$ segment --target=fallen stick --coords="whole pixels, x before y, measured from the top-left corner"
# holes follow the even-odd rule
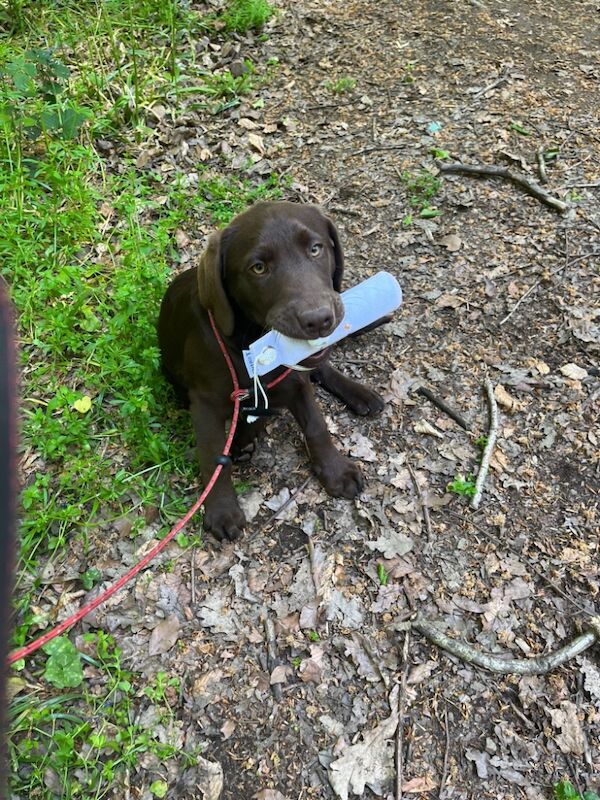
[[[545,164],[544,149],[545,148],[541,147],[536,151],[536,157],[540,179],[542,183],[547,183],[547,176]]]
[[[403,793],[402,790],[404,761],[403,756],[403,731],[405,711],[406,692],[408,673],[408,653],[410,638],[410,629],[406,629],[402,655],[403,665],[403,669],[399,691],[398,708],[398,724],[396,734],[395,754],[396,766],[396,785],[395,796],[396,800],[402,800]]]
[[[434,623],[418,616],[412,623],[412,627],[438,646],[466,663],[471,663],[493,672],[501,674],[538,675],[547,673],[583,652],[594,644],[600,642],[600,617],[596,616],[591,618],[588,622],[588,630],[558,650],[547,654],[526,659],[514,659],[482,653],[477,649],[463,642],[450,638]]]
[[[489,469],[492,453],[496,442],[498,427],[498,409],[494,394],[493,386],[487,376],[485,380],[485,385],[489,414],[489,428],[486,443],[483,454],[476,481],[475,492],[471,501],[470,506],[474,510],[478,509],[481,501],[484,483]]]
[[[265,612],[263,621],[267,643],[267,650],[269,674],[278,666],[279,660],[277,654],[277,649],[274,625],[273,622]],[[282,687],[280,683],[275,683],[270,686],[276,701],[280,702],[282,698]]]
[[[472,165],[457,163],[448,164],[438,163],[438,167],[442,173],[473,175],[483,177],[494,177],[508,180],[519,186],[532,196],[561,213],[565,212],[570,207],[567,203],[553,196],[537,183],[505,167],[493,165]]]
[[[456,411],[444,401],[433,394],[430,390],[423,386],[420,386],[415,390],[417,395],[418,394],[424,397],[445,413],[466,431],[470,431],[470,427],[467,421]]]
[[[422,514],[426,529],[428,541],[431,542],[433,537],[431,522],[428,508],[426,500],[420,487],[413,469],[411,465],[407,461],[407,466],[413,485],[421,506]]]

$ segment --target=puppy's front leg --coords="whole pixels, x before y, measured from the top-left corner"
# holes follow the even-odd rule
[[[216,457],[223,453],[226,439],[225,432],[226,413],[221,404],[190,391],[190,410],[195,430],[202,480],[206,486],[216,467]],[[223,468],[214,486],[205,501],[203,522],[205,530],[210,532],[220,540],[224,538],[231,540],[238,538],[246,521],[237,499],[231,480],[231,465]]]
[[[335,497],[353,498],[362,492],[364,482],[363,477],[357,465],[337,450],[332,441],[321,411],[317,404],[309,379],[304,379],[295,384],[288,398],[287,405],[303,431],[315,472],[321,483],[328,493]]]
[[[326,363],[311,373],[311,380],[323,386],[328,392],[341,399],[351,411],[362,416],[379,414],[384,408],[383,399],[375,391],[340,372],[329,364]]]

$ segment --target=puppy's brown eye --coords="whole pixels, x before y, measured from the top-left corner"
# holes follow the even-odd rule
[[[250,271],[257,275],[263,275],[266,273],[267,269],[265,264],[261,262],[256,262],[250,267]]]
[[[321,253],[323,249],[323,245],[320,243],[316,243],[312,245],[310,252],[313,257],[317,257]]]

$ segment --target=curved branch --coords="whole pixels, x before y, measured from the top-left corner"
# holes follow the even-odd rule
[[[484,177],[494,177],[508,180],[524,189],[527,193],[563,214],[569,208],[568,204],[552,195],[537,183],[505,167],[494,165],[476,165],[456,163],[447,164],[443,163],[437,163],[439,170],[445,173],[454,173]]]
[[[433,643],[465,662],[474,664],[490,671],[501,674],[514,674],[529,675],[544,674],[560,666],[600,641],[600,617],[596,616],[591,618],[588,622],[589,627],[587,631],[556,651],[540,656],[524,659],[505,658],[483,653],[470,645],[450,638],[434,623],[418,616],[411,624],[413,628],[421,633]]]

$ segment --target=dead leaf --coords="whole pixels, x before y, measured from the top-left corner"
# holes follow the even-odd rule
[[[431,660],[415,666],[410,672],[407,679],[407,685],[416,685],[428,679],[436,668],[439,666],[438,662]]]
[[[270,685],[281,684],[286,682],[289,669],[286,665],[277,665],[272,671],[270,677]]]
[[[453,294],[441,294],[435,302],[435,305],[441,308],[451,308],[455,309],[465,304],[465,299],[457,295]]]
[[[462,241],[457,234],[449,234],[440,238],[439,242],[442,246],[446,247],[449,252],[455,252],[461,249],[462,245]]]
[[[369,731],[363,734],[362,741],[346,748],[342,756],[330,764],[328,773],[330,783],[337,796],[343,800],[348,800],[349,792],[362,796],[367,785],[377,795],[383,794],[383,786],[395,775],[394,760],[394,744],[392,740],[397,727],[398,719],[397,712],[392,712],[391,716]]]
[[[419,434],[429,435],[440,439],[444,438],[442,433],[425,420],[419,420],[413,427],[414,431]]]
[[[202,800],[219,800],[223,789],[223,770],[221,766],[218,762],[211,762],[201,756],[197,756],[198,772],[197,782],[196,786],[201,791]]]
[[[548,712],[551,718],[553,726],[561,729],[561,733],[556,735],[555,739],[561,751],[566,754],[583,755],[585,748],[585,737],[582,726],[577,713],[577,706],[570,701],[566,700],[561,702],[559,709],[549,709]]]
[[[238,499],[242,510],[248,522],[252,521],[257,516],[264,501],[263,495],[256,489],[254,489],[241,495],[240,495]]]
[[[257,134],[253,133],[248,133],[248,143],[263,156],[265,149],[263,140],[261,136]]]
[[[226,634],[235,635],[237,630],[230,604],[230,598],[228,592],[222,589],[215,589],[211,595],[204,599],[198,613],[201,620],[201,624],[205,627],[211,627],[215,632]]]
[[[348,599],[338,590],[334,590],[331,594],[327,606],[327,619],[330,621],[336,620],[343,627],[356,630],[362,625],[364,616],[362,600],[356,597]]]
[[[324,649],[316,645],[310,646],[311,654],[310,658],[303,660],[299,668],[299,672],[301,680],[306,683],[311,682],[319,684],[322,678],[322,661],[324,653]]]
[[[220,730],[224,740],[229,739],[235,730],[237,724],[232,720],[227,720],[222,726]]]
[[[587,376],[588,372],[574,363],[568,363],[560,367],[560,372],[566,377],[573,380],[581,380]]]
[[[511,397],[502,384],[497,384],[494,389],[494,395],[498,403],[503,407],[512,412],[516,411],[520,409],[520,403],[512,397]]]
[[[361,460],[369,462],[376,462],[378,458],[372,443],[369,439],[357,431],[354,431],[350,437],[350,455]]]
[[[380,674],[373,663],[372,659],[356,638],[351,639],[346,642],[345,651],[345,655],[350,655],[357,669],[358,673],[368,681],[377,683],[380,679]]]
[[[412,793],[420,793],[429,792],[437,788],[437,783],[432,776],[425,776],[421,777],[416,777],[406,782],[402,782],[402,791],[407,794]]]
[[[253,796],[253,800],[286,800],[288,799],[277,790],[271,789],[266,789],[261,791]]]
[[[584,689],[595,699],[596,703],[600,705],[600,672],[596,666],[587,659],[583,659],[583,660],[580,670],[584,675]]]
[[[153,629],[149,642],[149,653],[151,656],[168,652],[178,640],[181,629],[181,624],[177,615],[171,614],[169,617],[162,621]]]
[[[388,528],[381,531],[379,538],[374,541],[367,541],[366,544],[369,549],[381,551],[386,559],[390,559],[396,556],[403,556],[413,548],[414,543],[413,539],[407,536],[396,528]]]
[[[548,364],[541,360],[533,358],[527,360],[528,365],[533,369],[535,369],[540,375],[545,376],[550,373],[550,368]]]

